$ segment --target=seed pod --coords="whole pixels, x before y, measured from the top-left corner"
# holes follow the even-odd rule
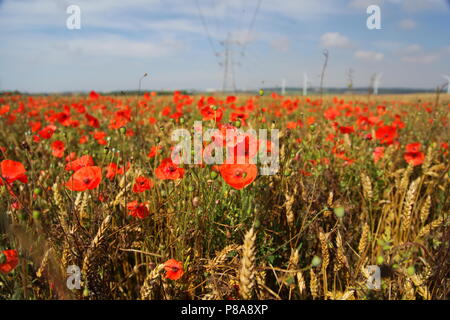
[[[198,206],[200,201],[198,197],[194,197],[192,200],[192,203],[194,207],[197,207]]]

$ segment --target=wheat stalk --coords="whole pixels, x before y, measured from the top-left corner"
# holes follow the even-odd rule
[[[412,210],[416,197],[420,180],[420,178],[418,178],[412,182],[409,188],[404,201],[404,204],[402,212],[402,219],[401,230],[407,233],[409,230],[411,226],[412,214]]]
[[[112,219],[112,215],[107,215],[105,219],[102,222],[98,230],[96,235],[92,241],[84,257],[82,267],[82,273],[85,278],[85,287],[88,291],[91,287],[90,280],[96,280],[98,276],[97,271],[95,267],[95,263],[96,259],[101,259],[98,256],[98,250],[104,242],[106,234],[108,230],[111,225]]]
[[[422,238],[427,235],[433,230],[438,228],[439,226],[443,225],[446,219],[442,216],[441,217],[426,225],[421,229],[416,239],[418,239]]]
[[[161,264],[156,267],[149,273],[145,279],[140,291],[140,296],[141,300],[148,300],[151,298],[154,287],[156,283],[156,282],[160,276],[160,274],[164,269],[164,264]]]
[[[36,273],[36,275],[38,278],[42,277],[42,276],[46,269],[48,264],[50,251],[51,251],[51,248],[50,248],[46,250],[42,260],[39,268]]]
[[[372,200],[373,196],[372,184],[370,178],[366,173],[362,172],[361,173],[361,179],[363,190],[363,192],[365,199],[369,201]]]
[[[241,262],[240,279],[240,292],[243,299],[251,299],[254,287],[255,287],[255,245],[256,235],[252,227],[246,234],[244,239],[243,248],[243,254]]]
[[[315,299],[318,297],[318,290],[319,292],[317,277],[312,267],[310,270],[310,289],[312,297]]]
[[[431,197],[432,196],[428,195],[420,210],[420,219],[423,225],[423,223],[425,223],[429,215],[431,204]]]
[[[360,256],[363,256],[364,252],[366,249],[368,243],[369,227],[369,226],[366,222],[363,227],[362,233],[358,248],[358,253],[359,251]]]
[[[337,250],[336,261],[334,265],[334,271],[336,272],[340,270],[344,265],[347,266],[348,266],[347,258],[346,257],[344,253],[342,241],[342,238],[340,233],[338,230],[336,237],[336,244]]]

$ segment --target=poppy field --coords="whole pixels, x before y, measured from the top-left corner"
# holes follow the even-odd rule
[[[259,299],[294,300],[447,299],[449,292],[450,231],[449,226],[450,198],[449,123],[450,95],[402,95],[282,96],[276,93],[225,95],[190,95],[177,91],[168,95],[150,92],[132,96],[104,95],[93,91],[87,95],[52,95],[40,96],[0,94],[0,299],[155,299],[220,300]],[[209,142],[202,142],[200,155],[208,153],[208,145],[243,158],[245,162],[207,163],[202,159],[188,164],[178,162],[172,155],[176,143],[171,133],[182,128],[194,134],[198,122],[214,133]],[[261,163],[252,160],[264,150],[278,159],[278,168],[269,174],[261,174]],[[267,139],[242,132],[248,129],[267,129]],[[379,270],[379,286],[371,287],[371,267]],[[277,141],[269,139],[276,129]],[[226,134],[231,131],[235,133],[230,140]]]

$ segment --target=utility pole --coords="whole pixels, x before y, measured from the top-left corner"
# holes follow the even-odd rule
[[[236,82],[235,71],[234,67],[241,64],[234,62],[234,54],[233,45],[240,45],[241,43],[237,41],[232,40],[231,34],[228,33],[227,39],[219,43],[224,47],[223,53],[219,54],[224,56],[223,63],[219,63],[219,65],[224,67],[224,72],[222,88],[223,92],[227,91],[231,87],[233,91],[237,91]]]

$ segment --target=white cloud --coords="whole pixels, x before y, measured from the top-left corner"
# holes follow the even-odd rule
[[[384,59],[384,54],[382,53],[371,51],[367,51],[359,50],[355,52],[354,55],[357,59],[368,61],[380,61]]]
[[[182,48],[182,44],[178,41],[167,39],[160,42],[138,41],[130,40],[126,38],[114,36],[106,36],[97,38],[72,40],[66,44],[67,48],[70,52],[75,52],[81,54],[92,56],[108,56],[134,58],[153,58],[166,56],[176,52]]]
[[[416,28],[417,24],[414,20],[410,19],[404,19],[399,22],[400,29],[401,28],[405,30],[411,30],[415,28]]]
[[[408,63],[419,64],[430,64],[438,60],[440,56],[438,55],[440,54],[431,53],[429,54],[425,54],[410,56],[405,56],[401,58],[401,60]]]
[[[330,32],[322,35],[320,39],[321,41],[321,45],[324,47],[328,47],[347,48],[351,46],[351,41],[345,36],[337,32]]]
[[[397,54],[402,55],[404,56],[418,53],[423,51],[423,47],[417,44],[412,44],[403,47],[396,51]]]

